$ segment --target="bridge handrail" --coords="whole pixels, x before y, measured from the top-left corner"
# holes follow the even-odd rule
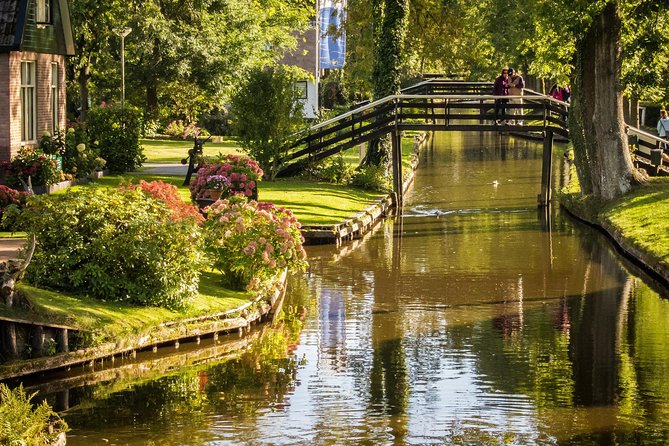
[[[628,134],[634,134],[638,136],[641,136],[645,138],[655,142],[657,144],[662,144],[668,142],[663,138],[652,134],[636,127],[631,126],[626,124],[625,127]]]
[[[477,101],[484,100],[511,99],[528,99],[521,95],[517,96],[505,95],[507,96],[484,95],[429,95],[407,94],[399,94],[397,95],[391,95],[372,102],[359,108],[346,112],[333,118],[327,120],[291,135],[291,137],[297,137],[304,133],[315,131],[349,117],[363,112],[367,110],[386,103],[402,99],[420,99],[428,97],[432,99]],[[539,94],[539,99],[562,106],[569,106],[567,102],[560,101],[549,96]]]

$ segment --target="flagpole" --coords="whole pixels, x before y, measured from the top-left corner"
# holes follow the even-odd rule
[[[316,12],[315,29],[316,34],[315,45],[316,46],[315,51],[316,56],[315,61],[315,76],[316,98],[316,104],[317,110],[320,110],[320,42],[321,38],[320,33],[320,0],[315,1]]]

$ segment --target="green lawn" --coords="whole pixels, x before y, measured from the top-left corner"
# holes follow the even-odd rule
[[[669,265],[669,204],[669,177],[657,177],[651,179],[646,185],[636,188],[630,193],[603,208],[601,213],[601,217],[616,227],[627,240],[635,246],[650,254],[659,261]]]
[[[371,204],[381,194],[340,185],[305,181],[298,179],[282,179],[272,182],[263,181],[259,183],[259,200],[273,203],[291,210],[303,225],[321,225],[338,223],[363,210]],[[98,184],[109,187],[113,187],[130,182],[134,184],[141,180],[150,181],[163,181],[177,186],[182,199],[190,203],[190,193],[187,187],[182,186],[183,178],[174,176],[161,176],[134,174],[133,175],[107,176],[87,185],[75,186],[75,188],[88,187],[94,184]]]
[[[147,158],[146,163],[171,163],[178,164],[183,159],[187,157],[187,151],[193,147],[193,140],[176,141],[170,140],[161,140],[143,139],[139,141],[144,150],[144,154]],[[214,157],[220,153],[224,154],[228,154],[232,153],[237,154],[242,152],[236,140],[230,140],[218,143],[208,142],[204,144],[203,151],[204,155],[210,157]]]

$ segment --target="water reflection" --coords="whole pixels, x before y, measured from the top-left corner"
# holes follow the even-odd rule
[[[669,368],[669,303],[641,279],[631,275],[601,236],[561,215],[556,208],[552,214],[537,214],[536,201],[540,180],[541,146],[535,143],[491,135],[452,134],[440,136],[433,149],[425,152],[402,218],[381,224],[375,234],[354,248],[312,247],[310,273],[292,279],[284,325],[265,330],[253,347],[232,359],[198,364],[129,382],[112,381],[73,390],[67,420],[73,428],[68,444],[160,444],[364,444],[483,444],[554,445],[667,444],[669,440],[669,386],[663,375]]]

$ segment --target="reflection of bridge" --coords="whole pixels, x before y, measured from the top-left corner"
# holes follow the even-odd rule
[[[318,161],[363,143],[390,135],[392,143],[392,158],[393,186],[398,202],[402,202],[401,132],[405,130],[499,132],[540,136],[544,140],[540,205],[547,205],[551,198],[552,148],[555,134],[569,138],[567,121],[568,104],[528,89],[523,96],[492,96],[492,83],[451,81],[440,79],[430,79],[402,90],[401,94],[389,96],[373,102],[360,104],[357,108],[334,118],[313,126],[297,135],[297,140],[291,146],[279,176],[289,176],[298,172],[308,163]],[[637,137],[629,143],[636,143],[640,156],[647,156],[653,166],[661,165],[661,151],[657,137],[630,128],[630,133]],[[495,103],[499,100],[511,100],[506,105],[507,114],[495,116]],[[508,114],[512,110],[522,114],[522,126],[518,122],[519,114]],[[498,124],[499,120],[516,123],[512,124]]]

